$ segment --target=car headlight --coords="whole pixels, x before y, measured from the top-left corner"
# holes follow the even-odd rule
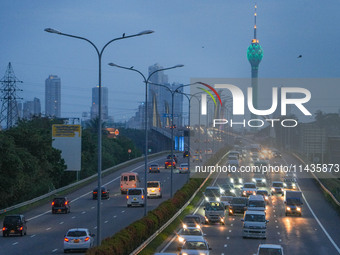
[[[266,182],[266,179],[262,179],[262,182]]]
[[[286,208],[289,212],[291,209],[290,207],[286,207]]]
[[[217,200],[215,201],[220,202],[220,198],[219,197],[215,199]]]
[[[200,229],[202,227],[198,224],[196,224],[196,228]]]
[[[243,191],[243,195],[246,195],[246,191]]]
[[[220,193],[224,193],[226,191],[224,189],[220,188]]]
[[[252,178],[252,181],[255,182],[256,182],[255,178]]]
[[[243,182],[241,177],[240,179],[239,177],[239,182],[242,183]]]
[[[187,225],[185,224],[183,224],[183,228],[187,228]]]
[[[268,200],[270,198],[267,196],[265,196],[265,200]]]
[[[272,191],[275,191],[275,188],[271,188]]]
[[[234,180],[232,179],[229,180],[231,181],[229,182],[234,183]]]
[[[189,255],[186,253],[182,253],[182,255]]]
[[[185,239],[183,237],[179,236],[178,239],[178,241],[182,243],[182,241],[183,243]]]
[[[296,211],[301,211],[301,208],[299,207],[295,208],[298,210]]]
[[[205,200],[208,201],[209,201],[208,197],[205,197]]]
[[[233,189],[230,190],[231,193],[235,193],[235,190]]]
[[[230,211],[228,212],[233,213],[233,210],[231,209],[228,210]]]

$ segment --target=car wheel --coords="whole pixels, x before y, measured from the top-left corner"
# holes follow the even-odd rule
[[[6,237],[6,235],[4,231],[3,233],[3,237]]]
[[[142,204],[141,207],[144,207],[146,205]]]
[[[23,236],[23,230],[21,230],[20,235],[21,236]]]
[[[131,205],[129,204],[127,204],[127,207],[131,207]]]
[[[162,195],[160,195],[159,198],[162,198]]]
[[[68,249],[67,251],[65,248],[64,253],[68,253]]]

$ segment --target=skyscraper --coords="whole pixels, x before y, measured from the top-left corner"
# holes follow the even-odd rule
[[[61,117],[61,82],[60,78],[56,75],[49,75],[49,76],[45,81],[45,115],[48,116]]]
[[[97,118],[99,115],[99,86],[92,88],[92,96],[91,115],[91,119]],[[108,120],[108,88],[106,87],[101,87],[102,91],[101,96],[102,94],[101,103],[101,110],[102,120]]]
[[[254,37],[252,40],[251,44],[248,48],[247,51],[247,58],[251,65],[251,84],[253,92],[252,97],[254,109],[258,109],[258,68],[261,61],[263,57],[263,51],[256,34],[257,30],[256,22],[257,12],[257,7],[255,4],[254,21]]]
[[[38,98],[34,98],[34,100],[32,101],[28,101],[24,102],[23,107],[23,118],[28,119],[29,119],[33,116],[37,116],[41,114],[41,108],[40,101]]]

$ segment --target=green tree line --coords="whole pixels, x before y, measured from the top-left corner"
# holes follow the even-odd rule
[[[21,120],[16,127],[6,130],[0,131],[0,209],[28,200],[69,184],[76,180],[76,173],[71,171],[65,171],[66,167],[64,160],[60,157],[62,152],[52,147],[52,124],[63,124],[62,120],[58,119],[53,119],[38,117],[31,120]],[[125,161],[129,159],[128,149],[131,149],[130,159],[142,155],[130,139],[124,136],[118,136],[115,138],[108,138],[103,132],[102,143],[102,168],[105,169]],[[80,179],[85,178],[97,172],[97,128],[95,127],[96,121],[94,121],[82,130],[82,168],[80,172]]]

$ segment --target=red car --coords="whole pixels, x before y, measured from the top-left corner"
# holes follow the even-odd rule
[[[175,161],[170,159],[171,160],[166,160],[165,163],[165,169],[168,169],[166,168],[171,167],[171,161],[174,169],[175,167],[176,169],[176,162]]]

